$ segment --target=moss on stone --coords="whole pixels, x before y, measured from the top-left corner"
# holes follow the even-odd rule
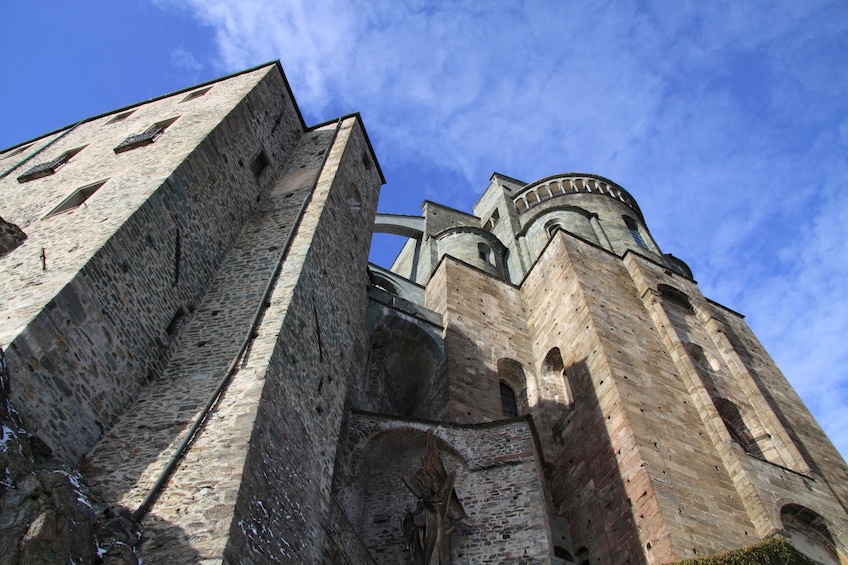
[[[817,563],[800,552],[782,536],[774,536],[758,544],[706,557],[686,560],[679,562],[688,565],[815,565]]]

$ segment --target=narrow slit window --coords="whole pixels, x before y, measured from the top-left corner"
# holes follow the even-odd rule
[[[131,115],[134,113],[134,110],[119,114],[113,117],[104,124],[107,125],[115,123],[120,122],[127,119]]]
[[[161,121],[156,123],[140,134],[133,135],[127,138],[112,150],[117,154],[143,146],[151,144],[171,125],[179,118],[174,117],[167,120]]]
[[[486,223],[484,227],[487,231],[491,231],[497,224],[499,220],[499,210],[495,209],[489,219]]]
[[[185,96],[181,101],[181,103],[196,99],[203,96],[210,91],[212,87],[208,87],[198,90],[194,91]]]
[[[2,159],[6,159],[20,154],[26,151],[32,147],[33,145],[34,144],[30,143],[10,152],[6,155],[2,157]]]
[[[74,209],[80,206],[100,188],[105,184],[106,179],[80,188],[76,190],[44,217],[49,217],[60,213]]]
[[[623,218],[628,229],[630,233],[637,245],[648,250],[648,246],[642,236],[636,221],[629,217],[625,216]]]
[[[500,382],[500,392],[503,415],[509,418],[517,417],[518,413],[516,399],[514,391],[506,383]]]
[[[37,165],[29,169],[22,175],[16,178],[19,183],[23,183],[54,174],[60,167],[66,163],[78,153],[83,150],[85,146],[66,151],[56,158],[51,161]]]

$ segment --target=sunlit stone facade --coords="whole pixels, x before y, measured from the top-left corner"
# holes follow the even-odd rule
[[[660,251],[633,196],[608,178],[572,172],[526,183],[495,173],[471,214],[426,201],[421,216],[375,214],[383,177],[359,115],[306,126],[279,65],[270,64],[73,124],[0,153],[0,331],[3,421],[0,553],[16,562],[69,561],[209,563],[665,563],[740,548],[780,534],[821,563],[846,563],[848,468],[738,314],[703,297],[684,262]],[[367,263],[372,230],[409,237],[391,270]]]

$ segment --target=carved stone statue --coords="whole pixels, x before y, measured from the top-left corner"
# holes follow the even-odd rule
[[[448,538],[456,529],[457,524],[467,517],[454,489],[455,471],[447,473],[436,448],[432,432],[428,430],[426,438],[426,448],[421,467],[410,476],[403,478],[404,483],[418,499],[415,510],[407,512],[401,520],[405,543],[410,552],[413,565],[441,565],[448,562],[448,553],[446,549]]]

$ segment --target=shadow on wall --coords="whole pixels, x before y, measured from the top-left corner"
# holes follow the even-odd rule
[[[100,505],[79,473],[48,455],[25,430],[8,396],[10,385],[4,354],[0,348],[0,423],[3,429],[3,440],[0,444],[0,474],[6,478],[0,484],[0,508],[2,512],[0,523],[0,563],[104,562],[136,565],[141,562],[136,548],[150,539],[150,532],[156,532],[157,543],[167,557],[163,562],[196,563],[201,557],[190,545],[188,536],[180,527],[153,517],[146,519],[144,536],[139,536],[140,528],[132,521],[130,510]]]
[[[623,453],[614,447],[610,435],[614,422],[608,417],[614,406],[602,406],[585,359],[563,367],[562,374],[573,396],[572,402],[541,400],[530,412],[544,415],[544,421],[535,421],[539,433],[545,460],[545,476],[549,494],[552,525],[564,522],[568,524],[568,532],[552,527],[555,554],[575,563],[615,562],[617,557],[627,555],[631,564],[648,563],[641,543],[637,521],[646,518],[640,504],[648,498],[647,491],[637,500],[630,500],[626,486],[634,477],[623,477],[618,464]],[[562,547],[570,541],[571,547]]]
[[[438,419],[443,415],[446,402],[446,384],[443,378],[443,347],[431,334],[411,320],[394,314],[390,314],[381,318],[375,325],[370,337],[367,367],[358,393],[354,392],[353,407],[388,415],[433,420]]]
[[[191,544],[191,538],[182,528],[152,515],[148,515],[144,521],[144,529],[139,544],[139,565],[143,561],[149,563],[199,563],[204,558],[213,558],[217,556],[202,556]]]
[[[351,522],[359,525],[359,534],[364,544],[378,563],[401,563],[410,561],[409,552],[405,545],[404,535],[401,526],[401,518],[415,508],[415,497],[401,479],[420,467],[426,436],[425,431],[409,430],[398,430],[379,434],[369,441],[360,455],[357,486],[361,497],[357,515],[351,517]],[[446,469],[457,471],[458,480],[468,480],[468,465],[449,445],[439,438],[434,438],[437,449]]]
[[[549,500],[547,510],[553,538],[551,552],[567,562],[583,563],[614,562],[618,556],[627,555],[631,564],[648,563],[646,552],[652,550],[641,545],[639,521],[652,518],[648,482],[634,501],[628,495],[628,482],[640,479],[641,468],[623,477],[618,462],[625,455],[613,445],[611,437],[626,422],[609,417],[621,406],[602,404],[596,387],[602,387],[604,382],[594,383],[585,358],[565,366],[558,350],[552,349],[540,364],[538,377],[534,367],[524,366],[518,360],[500,361],[497,373],[472,361],[486,358],[477,341],[454,327],[449,329],[446,339],[447,364],[451,373],[451,402],[460,397],[463,413],[458,415],[462,422],[484,422],[509,418],[509,403],[503,400],[501,384],[506,383],[515,395],[517,416],[531,415],[538,434],[543,456],[543,471]]]

